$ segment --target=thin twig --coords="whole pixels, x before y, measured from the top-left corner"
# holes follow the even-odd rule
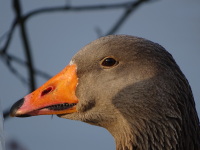
[[[26,79],[21,76],[23,75],[19,75],[19,76],[15,74],[18,71],[14,71],[12,70],[16,70],[12,65],[12,61],[14,64],[14,62],[20,65],[28,68],[29,67],[26,61],[24,61],[21,59],[13,55],[6,53],[2,54],[4,55],[0,55],[2,56],[2,60],[5,60],[5,62],[10,71],[18,77],[19,77],[20,80],[24,83],[28,82],[25,80]],[[33,71],[34,69],[34,74],[47,80],[51,78],[52,76],[45,72],[41,70],[34,68]]]
[[[2,47],[0,51],[2,53],[5,53],[9,46],[12,39],[14,30],[17,25],[17,23],[18,23],[16,19],[13,21],[13,22],[11,27],[7,34],[7,39],[4,46],[3,45],[3,49]]]
[[[9,60],[8,58],[6,61],[7,66],[12,73],[23,83],[27,85],[29,85],[29,83],[26,79],[26,78],[21,75],[17,70],[16,68],[15,70],[15,66],[14,68]]]
[[[130,15],[133,11],[134,11],[143,3],[149,1],[147,0],[139,0],[135,2],[130,4],[129,5],[126,9],[124,13],[114,25],[110,30],[111,31],[109,31],[104,35],[110,35],[116,33],[117,31],[122,25],[125,21]]]
[[[65,11],[76,11],[74,12],[83,11],[99,10],[106,9],[115,9],[122,8],[126,7],[125,8],[135,2],[132,1],[127,2],[114,4],[101,4],[95,5],[79,6],[68,6],[70,5],[64,6],[50,7],[37,9],[30,12],[25,15],[24,18],[25,20],[36,15],[38,15],[42,13],[58,12]]]

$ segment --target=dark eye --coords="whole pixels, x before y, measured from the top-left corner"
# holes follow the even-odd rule
[[[104,58],[101,62],[101,64],[102,66],[108,68],[116,65],[119,63],[113,58],[111,57],[108,57]]]

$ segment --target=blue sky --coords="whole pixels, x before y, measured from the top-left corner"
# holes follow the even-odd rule
[[[149,39],[160,44],[168,50],[173,56],[183,72],[189,81],[192,88],[196,103],[198,114],[200,114],[200,79],[200,71],[199,67],[200,63],[200,7],[200,1],[196,0],[187,1],[185,0],[177,0],[159,1],[143,4],[136,12],[132,14],[116,34],[126,34],[133,35]],[[106,33],[116,21],[123,11],[123,9],[111,10],[80,12],[64,12],[44,14],[31,18],[27,24],[28,32],[30,40],[35,67],[48,73],[54,75],[67,65],[74,54],[82,47],[98,37],[95,28],[100,28],[103,33]],[[27,118],[11,118],[4,123],[5,135],[7,139],[11,139],[15,138],[30,150],[41,150],[46,149],[50,150],[61,149],[77,150],[81,149],[94,150],[108,150],[115,149],[114,140],[110,134],[105,129],[80,122],[63,119],[57,117],[45,116],[39,116]],[[0,59],[0,94],[1,106],[4,110],[8,108],[16,101],[28,93],[28,89],[26,85],[22,84],[16,77],[12,75]],[[2,36],[9,28],[14,17],[11,1],[1,0],[0,11],[0,36]],[[22,0],[24,13],[28,12],[36,8],[41,8],[45,6],[59,6],[65,4],[65,0],[56,1],[52,0],[42,0],[38,1],[30,0]],[[19,35],[18,27],[14,33],[14,37],[9,48],[9,53],[24,59],[24,54]],[[110,0],[109,2],[105,0],[86,0],[84,1],[72,0],[70,5],[95,4],[122,2],[122,0]],[[14,65],[24,76],[28,76],[26,70],[18,65]],[[37,86],[39,86],[47,80],[41,78],[37,78]]]

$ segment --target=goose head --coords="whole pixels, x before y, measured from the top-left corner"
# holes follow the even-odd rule
[[[190,150],[196,147],[200,148],[200,135],[199,122],[190,85],[173,58],[163,47],[158,44],[142,38],[124,35],[110,35],[96,40],[82,48],[72,59],[69,64],[62,71],[32,93],[26,96],[14,104],[11,109],[11,116],[22,117],[41,115],[50,115],[55,114],[59,117],[67,119],[78,120],[94,125],[100,126],[105,128],[112,134],[115,139],[118,150],[128,150],[139,149],[143,150],[156,149],[173,149],[182,150],[180,149]]]

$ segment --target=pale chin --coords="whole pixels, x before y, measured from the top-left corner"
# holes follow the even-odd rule
[[[68,113],[70,114],[58,114],[57,116],[61,118],[73,120],[77,120],[75,116],[77,116],[73,113]]]

